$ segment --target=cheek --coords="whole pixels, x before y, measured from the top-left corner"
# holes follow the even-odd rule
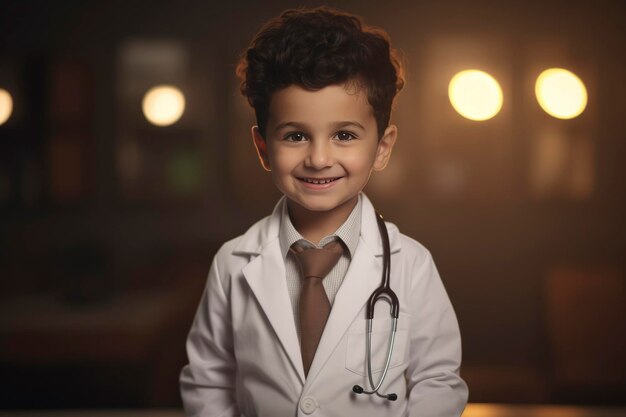
[[[290,152],[279,148],[272,154],[271,158],[273,166],[277,174],[283,175],[290,174],[295,167],[296,167],[298,163],[298,157],[294,152]]]
[[[354,153],[344,159],[344,163],[347,170],[351,171],[354,174],[367,174],[372,168],[375,156],[375,151],[368,149],[358,153]]]

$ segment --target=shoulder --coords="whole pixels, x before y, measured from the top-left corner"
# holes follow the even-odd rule
[[[216,253],[216,258],[224,259],[230,256],[236,256],[249,251],[244,248],[249,247],[254,247],[258,243],[260,244],[259,238],[261,235],[261,231],[268,220],[268,216],[258,221],[251,226],[243,233],[223,243]]]
[[[415,239],[399,231],[398,227],[392,223],[386,222],[391,234],[395,228],[395,233],[400,243],[401,250],[404,254],[404,258],[408,260],[412,260],[416,265],[420,265],[431,260],[432,256],[429,250],[421,243]]]
[[[266,235],[266,231],[271,218],[269,215],[257,221],[252,225],[243,233],[226,241],[220,246],[215,255],[214,260],[218,263],[218,267],[225,267],[238,259],[248,260],[251,255],[257,253],[264,244],[264,240]]]
[[[401,270],[405,272],[409,278],[412,290],[421,291],[432,285],[438,286],[442,286],[442,282],[431,252],[422,243],[408,235],[402,233],[398,233],[401,249],[399,258],[396,265],[401,265]]]

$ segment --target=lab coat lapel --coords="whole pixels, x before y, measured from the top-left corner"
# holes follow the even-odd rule
[[[263,252],[243,269],[244,276],[253,292],[291,362],[297,372],[302,383],[304,383],[304,374],[299,343],[296,331],[293,312],[290,301],[285,276],[285,268],[277,239],[264,248]]]
[[[242,269],[244,276],[267,318],[285,352],[296,372],[302,384],[304,384],[304,374],[299,343],[296,331],[293,312],[287,288],[285,267],[280,248],[278,233],[278,229],[280,222],[280,215],[285,198],[283,197],[276,206],[267,227],[257,231],[248,239],[244,238],[235,252],[259,253],[256,257]]]
[[[306,383],[312,383],[326,362],[349,327],[354,321],[374,290],[380,285],[382,274],[382,243],[373,206],[366,196],[362,194],[363,199],[362,210],[361,236],[356,250],[345,277],[334,301],[331,312],[318,347],[307,378]],[[396,226],[388,228],[391,247],[391,253],[398,252],[400,248]]]

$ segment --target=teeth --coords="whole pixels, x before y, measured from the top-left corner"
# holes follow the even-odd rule
[[[309,183],[318,184],[324,184],[329,183],[335,180],[336,179],[322,180],[315,180],[304,178],[303,179],[304,181]]]

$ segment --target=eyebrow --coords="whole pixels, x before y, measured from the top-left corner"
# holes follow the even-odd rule
[[[354,126],[363,130],[366,130],[361,124],[356,121],[339,121],[330,124],[331,127],[335,129],[350,126]],[[301,129],[306,129],[307,127],[306,123],[296,122],[285,122],[277,125],[274,131],[278,131],[281,129],[288,127],[293,127]]]

